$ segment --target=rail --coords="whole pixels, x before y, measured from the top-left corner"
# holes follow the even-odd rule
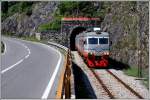
[[[144,99],[140,94],[133,89],[128,85],[125,83],[118,77],[109,70],[105,70],[116,79],[122,84],[129,90],[136,96],[140,99]]]
[[[70,81],[71,73],[71,64],[72,66],[71,57],[71,53],[70,49],[69,49],[66,47],[59,44],[54,43],[52,42],[48,42],[48,44],[56,47],[61,49],[65,51],[66,55],[65,53],[65,62],[63,68],[62,72],[61,70],[61,75],[58,83],[58,87],[56,93],[56,99],[62,99],[63,97],[63,93],[65,97],[65,99],[70,99],[71,97],[71,85]]]
[[[102,87],[108,95],[110,98],[111,99],[115,99],[114,95],[111,93],[107,87],[96,73],[93,69],[90,68],[90,69],[98,81],[102,86]]]

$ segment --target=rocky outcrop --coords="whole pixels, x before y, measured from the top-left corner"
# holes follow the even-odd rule
[[[142,58],[142,67],[147,67],[148,69],[148,53],[149,55],[148,48],[148,42],[149,24],[149,8],[148,10],[149,5],[148,2],[140,2],[142,1],[136,2],[129,2],[125,1],[127,2],[112,2],[110,9],[111,7],[111,9],[109,13],[105,16],[104,20],[101,25],[101,26],[104,31],[108,31],[110,34],[110,40],[112,41],[111,52],[112,53],[111,57],[117,60],[130,65],[131,66],[138,66],[138,63],[141,63],[140,61],[140,57]],[[140,51],[141,53],[138,52]]]
[[[3,33],[8,32],[17,34],[26,35],[31,35],[35,32],[36,32],[39,25],[45,23],[47,23],[53,20],[53,16],[52,15],[57,8],[58,2],[57,2],[51,1],[53,2],[38,2],[34,4],[33,3],[32,14],[29,16],[24,13],[17,13],[12,16],[9,17],[5,19],[2,23],[2,31]]]

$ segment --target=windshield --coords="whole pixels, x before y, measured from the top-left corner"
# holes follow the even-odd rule
[[[98,38],[89,38],[88,40],[88,44],[98,44]]]
[[[99,38],[99,44],[108,44],[108,38]]]

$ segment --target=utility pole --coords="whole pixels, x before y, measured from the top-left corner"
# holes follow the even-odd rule
[[[139,34],[137,34],[138,42],[139,42],[138,49],[138,77],[142,78],[142,38],[141,40],[142,36],[142,33],[139,29],[138,33],[139,31]],[[139,20],[139,24],[142,20],[142,17],[139,15],[140,16]],[[139,28],[141,27],[139,26],[138,26]]]
[[[141,41],[142,36],[142,32],[140,30],[141,26],[140,28],[140,25],[142,21],[142,16],[140,15],[143,15],[139,12],[138,13],[138,17],[139,21],[138,19],[139,23],[137,25],[137,31],[138,29],[137,36],[137,42],[138,56],[138,77],[142,78],[142,39]],[[137,4],[137,7],[139,11],[139,5],[139,4]]]
[[[62,30],[63,32],[62,27],[62,18],[61,20],[61,37],[62,39],[61,40],[63,41],[63,33]]]

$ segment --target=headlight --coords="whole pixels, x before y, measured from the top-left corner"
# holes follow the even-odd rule
[[[95,50],[83,50],[86,52],[91,53],[95,53]]]
[[[84,50],[85,52],[89,52],[89,50]]]
[[[90,50],[89,52],[93,54],[95,54],[95,50]]]
[[[103,52],[104,55],[109,55],[109,52]]]

